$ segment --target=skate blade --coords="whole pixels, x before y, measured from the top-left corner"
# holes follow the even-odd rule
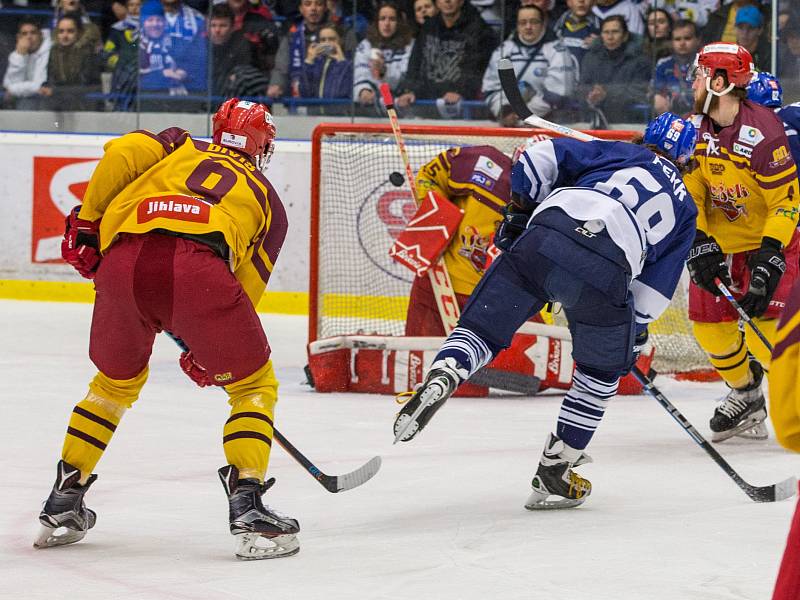
[[[770,437],[769,436],[767,428],[764,422],[760,422],[751,428],[739,433],[737,437],[746,439],[759,440],[761,441],[766,440]]]
[[[587,494],[580,498],[576,499],[567,498],[540,491],[534,490],[529,497],[524,506],[528,510],[532,511],[539,510],[549,510],[571,508],[577,507],[584,503],[589,494]],[[550,496],[557,499],[549,500]]]
[[[71,544],[82,540],[86,534],[86,530],[78,531],[63,527],[55,528],[42,525],[39,533],[33,543],[33,548],[41,549]]]
[[[243,533],[235,535],[236,541],[235,555],[238,560],[258,560],[271,559],[292,556],[298,553],[300,549],[296,535],[292,534],[281,535],[273,537],[267,537],[257,533]]]
[[[742,433],[752,429],[755,429],[764,422],[767,416],[766,410],[761,410],[751,415],[732,429],[721,432],[712,432],[711,440],[715,443],[719,443],[736,436],[748,439],[755,439],[760,440],[767,439],[768,435],[766,431],[766,426],[764,426],[763,437],[758,437],[742,435]]]

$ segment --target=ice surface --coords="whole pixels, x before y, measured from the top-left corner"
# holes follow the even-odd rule
[[[326,473],[347,473],[378,453],[384,457],[383,469],[365,486],[340,494],[329,494],[275,444],[269,472],[279,480],[265,498],[276,508],[300,519],[301,553],[293,558],[245,563],[233,559],[233,539],[227,531],[227,504],[215,471],[225,463],[219,438],[229,409],[221,391],[197,388],[178,370],[178,349],[163,335],[156,340],[149,382],[136,406],[125,417],[97,470],[99,478],[86,498],[98,515],[97,526],[77,545],[38,551],[32,548],[38,511],[52,484],[68,417],[74,404],[82,398],[94,370],[86,355],[91,309],[89,305],[0,301],[3,320],[0,337],[3,390],[0,400],[3,467],[0,519],[1,599],[193,599],[270,598],[278,600],[568,599],[725,600],[770,598],[794,503],[755,504],[746,497],[654,400],[644,397],[615,398],[589,450],[596,462],[579,470],[594,483],[594,492],[583,507],[567,511],[527,512],[523,506],[546,434],[555,425],[560,395],[523,398],[452,399],[416,441],[392,446],[392,421],[397,408],[391,397],[348,394],[317,394],[303,384],[305,317],[263,316],[281,386],[275,423],[290,440]],[[717,447],[746,480],[760,486],[800,473],[800,459],[769,442],[732,441]],[[664,392],[705,435],[714,397],[723,395],[722,384],[694,384],[657,379]]]

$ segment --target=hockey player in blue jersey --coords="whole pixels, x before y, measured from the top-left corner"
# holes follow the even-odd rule
[[[782,88],[778,80],[773,74],[766,72],[758,72],[747,86],[747,95],[748,99],[768,107],[773,108],[777,116],[783,121],[792,156],[796,164],[800,164],[800,137],[798,133],[800,129],[800,102],[782,106],[783,98]]]
[[[591,460],[585,450],[618,386],[619,377],[630,370],[642,345],[647,341],[647,326],[666,309],[680,277],[694,237],[697,210],[681,179],[681,169],[692,154],[696,138],[694,125],[668,112],[649,123],[642,144],[606,141],[583,142],[565,138],[538,142],[527,147],[512,169],[512,198],[496,233],[495,244],[503,250],[471,295],[457,326],[438,351],[423,384],[401,410],[394,423],[395,441],[408,441],[421,431],[456,388],[509,344],[516,330],[548,302],[560,302],[569,322],[575,367],[571,388],[563,400],[555,434],[549,434],[532,486],[533,490],[525,506],[529,509],[574,507],[583,503],[591,490],[591,484],[572,469]]]

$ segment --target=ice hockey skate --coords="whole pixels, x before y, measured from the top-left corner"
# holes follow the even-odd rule
[[[236,539],[235,556],[242,560],[256,560],[277,558],[291,556],[299,552],[299,542],[296,537],[300,528],[297,520],[286,516],[264,505],[261,496],[275,483],[273,478],[262,484],[256,479],[238,479],[239,471],[234,465],[227,465],[218,471],[219,475],[229,499],[229,508],[230,530]]]
[[[763,440],[768,438],[768,433],[764,422],[767,416],[765,399],[761,387],[764,372],[760,364],[756,361],[750,361],[750,367],[754,378],[753,382],[744,388],[732,389],[717,408],[709,423],[713,442],[722,442],[734,436],[744,437],[750,439]]]
[[[571,468],[592,462],[592,458],[584,452],[570,447],[554,434],[550,434],[546,442],[545,448],[536,473],[531,483],[533,490],[525,504],[526,509],[533,510],[571,508],[581,505],[591,492],[591,483],[574,472]]]
[[[78,484],[81,474],[80,470],[62,460],[57,464],[57,477],[52,491],[47,499],[39,516],[39,520],[42,526],[38,535],[33,544],[37,548],[46,548],[74,543],[84,538],[87,531],[95,525],[96,519],[96,513],[86,507],[83,498],[86,492],[98,476],[92,474],[86,483],[82,486]]]
[[[461,379],[449,361],[454,361],[451,357],[440,363],[430,370],[422,386],[418,388],[409,401],[403,406],[394,423],[395,443],[399,441],[407,442],[414,438],[427,424],[433,416],[453,393]]]

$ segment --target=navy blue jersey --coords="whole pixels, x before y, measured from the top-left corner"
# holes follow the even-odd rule
[[[796,164],[800,165],[800,136],[797,135],[800,130],[800,101],[775,110],[778,116],[784,123],[786,135],[789,141],[790,151]]]
[[[512,191],[519,195],[521,204],[537,213],[556,206],[577,220],[603,222],[615,244],[623,250],[630,266],[637,322],[644,324],[656,319],[667,307],[680,278],[684,264],[695,235],[696,206],[686,188],[676,166],[666,158],[658,156],[645,147],[624,142],[595,141],[585,142],[564,138],[535,143],[526,150],[512,169]]]

